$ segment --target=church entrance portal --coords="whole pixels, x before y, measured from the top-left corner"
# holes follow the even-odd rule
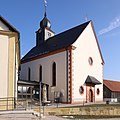
[[[89,84],[87,84],[86,87],[86,102],[95,102],[95,85]]]
[[[89,102],[93,102],[93,92],[90,88],[89,93]]]

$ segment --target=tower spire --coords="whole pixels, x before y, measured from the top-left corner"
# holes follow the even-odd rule
[[[49,20],[47,18],[46,9],[47,5],[47,1],[45,0],[44,1],[44,17],[42,21],[40,23],[40,28],[44,28],[42,29],[47,28],[51,29],[49,28],[51,28],[51,24]]]
[[[36,33],[36,46],[39,46],[43,44],[43,42],[44,44],[46,40],[51,37],[54,36],[55,33],[51,30],[51,24],[49,20],[47,18],[46,10],[47,4],[47,0],[44,0],[44,16],[42,20],[40,22],[40,27]]]
[[[47,15],[46,12],[47,2],[48,1],[44,0],[44,17],[48,16]]]

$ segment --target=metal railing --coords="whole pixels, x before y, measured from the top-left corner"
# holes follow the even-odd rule
[[[6,97],[4,98],[0,98],[0,111],[6,111],[10,110],[21,109],[26,110],[28,107],[28,101],[27,100],[23,100],[22,98],[22,100],[14,98],[15,97]]]
[[[114,103],[118,102],[118,98],[104,98],[104,101],[107,102],[108,101]]]
[[[40,116],[43,115],[44,115],[44,105],[40,104],[42,105],[40,105],[39,99],[17,99],[13,97],[9,97],[7,98],[0,98],[0,111],[6,111],[21,110],[26,110],[33,109],[37,111],[37,113],[38,111]]]
[[[14,107],[15,103],[14,104],[15,100],[13,97],[8,97],[6,98],[0,98],[0,110],[14,110],[14,109],[15,105]]]

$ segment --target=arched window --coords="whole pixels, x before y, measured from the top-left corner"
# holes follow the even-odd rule
[[[31,70],[32,69],[28,68],[28,81],[32,80],[31,79]]]
[[[56,63],[54,62],[52,66],[52,86],[56,86]]]
[[[100,89],[98,87],[97,89],[97,95],[101,94],[100,93]]]
[[[80,86],[79,90],[80,94],[84,94],[84,90],[83,86]]]
[[[39,72],[39,79],[41,83],[42,81],[42,65],[40,65]]]

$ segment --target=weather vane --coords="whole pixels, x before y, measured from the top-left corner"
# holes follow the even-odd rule
[[[48,1],[44,0],[44,7],[45,11],[44,15],[46,18],[46,12],[47,2]]]

